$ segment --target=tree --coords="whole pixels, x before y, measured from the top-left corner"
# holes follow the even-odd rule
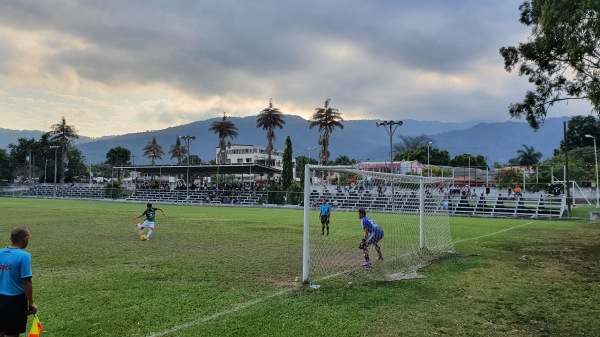
[[[600,135],[600,124],[595,116],[576,116],[568,120],[566,136],[569,141],[569,150],[581,147],[593,146],[593,139],[584,136],[588,134],[593,136],[599,139]],[[554,156],[559,155],[559,153],[564,153],[565,147],[564,140],[561,140],[559,149],[554,149]]]
[[[409,150],[415,150],[428,147],[429,142],[435,142],[431,138],[423,134],[418,136],[398,135],[402,142],[394,144],[393,148],[393,152],[397,154],[393,157],[395,158],[397,157],[399,153],[405,152]],[[410,160],[414,160],[412,157]]]
[[[6,182],[12,182],[13,178],[12,172],[10,169],[10,159],[8,154],[6,150],[4,149],[0,149],[0,185],[4,184]]]
[[[353,165],[357,163],[355,159],[352,159],[352,160],[346,155],[340,155],[334,160],[333,164],[336,165],[343,165],[347,166],[349,165]]]
[[[532,166],[538,163],[542,156],[542,153],[538,152],[536,152],[534,147],[532,146],[530,147],[524,144],[523,145],[523,149],[521,149],[517,150],[518,155],[517,159],[520,166]]]
[[[394,160],[416,160],[424,164],[428,163],[431,165],[447,166],[450,165],[450,153],[446,150],[441,150],[437,148],[429,146],[429,148],[426,146],[414,149],[410,148],[401,152],[397,153]]]
[[[474,168],[487,169],[488,165],[484,157],[481,155],[474,156],[469,154],[463,154],[455,156],[450,162],[450,165],[454,167],[469,167]]]
[[[321,145],[321,150],[319,156],[320,161],[322,165],[327,165],[330,154],[328,149],[329,147],[329,134],[336,128],[344,129],[343,128],[341,113],[336,109],[329,107],[330,100],[328,97],[325,102],[323,108],[316,108],[315,111],[310,120],[309,128],[311,129],[318,125],[320,134],[318,144]]]
[[[294,181],[293,170],[292,149],[292,145],[291,138],[288,136],[286,139],[286,145],[283,153],[282,164],[283,166],[281,178],[283,187],[287,190],[291,186]]]
[[[214,133],[218,134],[219,138],[219,154],[217,157],[217,163],[221,164],[225,164],[227,161],[227,157],[226,148],[227,144],[224,139],[228,138],[235,139],[238,135],[237,128],[233,122],[227,120],[225,111],[221,121],[216,121],[211,124],[209,131],[213,131]]]
[[[266,149],[268,156],[268,166],[274,166],[271,160],[272,152],[274,148],[274,143],[276,142],[275,129],[277,127],[281,129],[285,123],[283,115],[281,111],[273,106],[272,99],[270,99],[268,107],[262,110],[259,114],[257,118],[257,122],[256,127],[267,131],[267,140],[268,144]]]
[[[170,147],[169,154],[171,155],[170,159],[177,158],[178,165],[182,165],[182,160],[187,154],[187,149],[186,147],[181,145],[181,137],[177,135],[176,139],[176,143]]]
[[[71,138],[78,139],[79,137],[75,128],[71,126],[66,123],[66,118],[63,116],[60,123],[52,125],[50,133],[55,135],[51,140],[57,141],[60,147],[61,151],[61,159],[59,167],[60,181],[61,184],[65,182],[65,167],[69,162],[68,158],[67,149],[70,139]]]
[[[151,159],[151,165],[155,165],[156,158],[157,159],[162,159],[162,155],[164,155],[164,153],[161,146],[157,143],[156,138],[154,135],[152,141],[147,144],[143,149],[143,154],[149,159]]]
[[[535,91],[527,91],[523,101],[509,105],[509,114],[515,118],[525,117],[531,127],[537,130],[545,119],[548,108],[561,101],[578,100],[590,101],[593,111],[600,112],[600,27],[599,23],[600,2],[587,0],[527,0],[518,8],[521,12],[520,23],[532,28],[531,35],[526,43],[521,43],[517,46],[501,47],[500,53],[504,59],[505,70],[510,72],[518,67],[520,76],[526,76],[536,87]]]
[[[120,166],[125,166],[130,160],[131,156],[131,152],[129,149],[119,146],[109,150],[106,155],[107,162],[111,167]],[[118,175],[118,180],[121,181],[121,173],[119,170]]]

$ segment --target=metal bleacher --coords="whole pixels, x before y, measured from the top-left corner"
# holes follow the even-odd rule
[[[546,196],[532,197],[476,197],[470,198],[457,196],[449,197],[449,209],[450,215],[463,216],[487,217],[535,218],[552,219],[561,218],[566,207],[565,199],[561,197],[550,197]],[[410,214],[417,214],[420,208],[419,199],[415,191],[395,191],[393,201],[390,194],[375,194],[368,191],[349,193],[344,191],[340,192],[335,192],[312,190],[310,198],[316,201],[327,199],[336,208],[343,210],[355,210],[359,208],[369,209],[373,211],[389,212],[391,211]],[[425,209],[437,209],[441,207],[436,200],[441,198],[437,196],[436,198],[425,197]]]

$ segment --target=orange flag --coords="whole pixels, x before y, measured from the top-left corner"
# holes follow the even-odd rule
[[[42,329],[42,325],[37,315],[34,315],[34,316],[31,327],[28,337],[38,337],[41,335]]]

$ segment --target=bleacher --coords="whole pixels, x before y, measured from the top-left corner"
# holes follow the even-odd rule
[[[565,201],[563,197],[481,197],[470,198],[457,196],[449,198],[449,214],[459,216],[492,217],[532,218],[548,219],[561,218],[566,207]],[[231,191],[197,190],[190,191],[182,190],[138,189],[121,198],[126,201],[141,202],[172,203],[206,205],[228,204],[242,206],[254,206],[266,204],[268,192],[239,190]],[[393,201],[390,194],[367,191],[356,192],[319,190],[312,190],[310,198],[314,201],[312,207],[318,207],[322,199],[328,199],[333,207],[343,210],[355,210],[359,208],[364,208],[373,211],[389,212],[391,211],[412,214],[418,214],[420,205],[415,191],[395,191]],[[103,185],[67,186],[37,185],[30,188],[22,197],[49,198],[88,199],[103,199],[112,198]],[[435,200],[440,199],[426,197],[424,201],[426,209],[432,210],[442,208]]]
[[[137,189],[133,194],[125,199],[126,201],[170,203],[193,204],[211,204],[215,205],[220,204],[247,205],[260,205],[265,203],[266,197],[266,192],[242,191],[227,191],[201,190],[171,190],[149,189]]]
[[[454,214],[458,215],[475,216],[506,217],[523,218],[543,218],[548,219],[557,218],[561,218],[566,206],[564,197],[547,197],[543,196],[535,197],[499,197],[485,198],[481,197],[475,198],[466,198],[462,197],[453,199],[449,210]]]
[[[86,199],[90,199],[107,198],[104,186],[100,185],[82,186],[73,186],[59,185],[55,186],[51,185],[37,185],[29,188],[27,192],[23,194],[23,197],[50,198]]]
[[[489,217],[538,218],[548,219],[561,218],[566,206],[564,197],[490,197],[486,198],[482,197],[470,198],[456,196],[450,199],[449,206],[450,215],[465,216]],[[316,201],[310,206],[317,207],[321,200],[326,199],[336,208],[344,210],[354,210],[361,208],[377,211],[388,212],[393,210],[400,213],[417,214],[420,208],[419,201],[415,191],[395,191],[393,203],[390,194],[379,194],[367,191],[353,193],[312,190],[310,198]],[[424,201],[426,209],[433,210],[442,207],[433,200],[439,200],[439,198],[426,197]]]

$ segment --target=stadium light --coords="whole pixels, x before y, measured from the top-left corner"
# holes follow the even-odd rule
[[[185,142],[187,149],[187,164],[189,167],[190,163],[190,150],[191,142],[196,139],[196,136],[191,136],[187,135],[185,136],[181,136],[180,138]]]
[[[54,171],[54,179],[53,194],[54,199],[56,196],[56,189],[57,171],[57,151],[59,147],[60,146],[54,145],[49,147],[50,149],[54,149],[55,150],[55,154]]]
[[[382,126],[384,126],[386,131],[388,132],[390,139],[390,173],[394,172],[393,171],[393,160],[392,145],[392,141],[393,135],[397,127],[403,125],[403,121],[395,121],[391,120],[389,121],[377,122],[376,125],[377,127]],[[389,125],[389,131],[387,128]]]
[[[317,149],[317,146],[313,147],[308,147],[308,162],[307,162],[310,166],[310,160],[311,156],[310,155],[310,151],[313,150]]]
[[[186,135],[179,138],[183,139],[186,144],[187,150],[187,162],[186,183],[186,188],[187,196],[189,199],[189,175],[190,155],[190,146],[192,141],[196,139],[196,136],[192,136]]]
[[[429,172],[428,176],[431,177],[430,159],[430,148],[432,144],[431,140],[429,143],[428,141],[427,152],[427,160],[428,174]]]
[[[599,180],[598,175],[598,161],[597,154],[596,141],[596,137],[593,136],[589,134],[586,134],[585,137],[593,139],[594,147],[595,160],[596,180],[596,208],[600,207],[599,187],[598,184]]]
[[[469,187],[468,195],[470,195],[471,191],[470,187],[471,179],[471,154],[469,153],[467,153],[468,157],[468,189]],[[463,176],[464,178],[464,175]]]

